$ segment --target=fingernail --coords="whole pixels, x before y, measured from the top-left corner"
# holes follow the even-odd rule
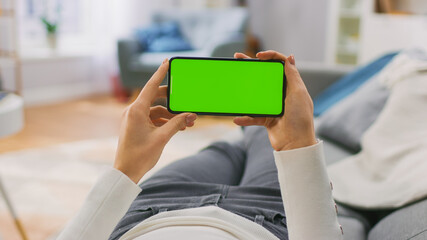
[[[162,64],[165,64],[168,60],[168,58],[167,58],[163,60]]]
[[[291,61],[290,61],[292,65],[295,65],[295,58],[294,54],[290,54],[292,55],[289,57],[291,57]]]
[[[188,124],[195,121],[197,119],[197,115],[193,113],[192,113],[186,116],[186,123]]]

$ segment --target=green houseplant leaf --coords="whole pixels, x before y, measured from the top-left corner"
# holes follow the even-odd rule
[[[59,24],[51,22],[46,19],[46,17],[42,17],[41,19],[49,35],[50,34],[55,34],[57,30],[57,25]]]

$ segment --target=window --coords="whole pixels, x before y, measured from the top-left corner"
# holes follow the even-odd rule
[[[45,44],[46,40],[46,31],[42,23],[41,18],[46,17],[49,21],[58,22],[58,34],[61,44],[67,45],[70,44],[86,44],[91,42],[91,29],[92,25],[90,20],[93,1],[83,0],[74,0],[70,1],[62,0],[21,0],[19,7],[19,28],[21,44],[22,48],[43,47]]]

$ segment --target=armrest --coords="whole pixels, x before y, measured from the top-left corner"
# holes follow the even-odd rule
[[[210,53],[211,58],[212,57],[233,57],[234,52],[244,52],[246,49],[246,40],[245,35],[241,34],[234,34],[236,35],[226,36],[228,37],[219,38],[213,41],[208,48]]]
[[[316,97],[322,91],[345,75],[352,71],[354,67],[346,65],[329,65],[320,63],[300,62],[297,61],[296,65],[305,84],[312,98]]]
[[[133,39],[122,39],[118,41],[118,53],[117,51],[121,79],[122,85],[126,88],[131,89],[137,86],[140,86],[139,81],[141,78],[140,74],[136,73],[130,69],[131,61],[134,56],[142,51],[142,47],[140,46],[139,42]]]
[[[142,51],[142,49],[138,41],[134,39],[120,39],[117,46],[118,48],[118,58],[120,69],[123,70],[127,69],[129,67],[129,63],[132,57],[133,56],[138,53]]]

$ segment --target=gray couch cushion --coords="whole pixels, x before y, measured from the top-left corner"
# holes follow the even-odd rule
[[[355,211],[338,203],[338,222],[342,225],[344,234],[344,240],[363,240],[367,239],[367,235],[370,228],[370,225],[368,220],[366,217]]]
[[[364,226],[358,219],[349,217],[338,217],[338,221],[341,225],[343,229],[344,235],[344,239],[347,240],[366,240],[366,230]]]
[[[349,156],[353,155],[353,152],[341,147],[338,145],[328,140],[319,138],[323,140],[325,159],[327,166],[328,166],[345,158]]]
[[[342,147],[331,141],[320,136],[317,136],[317,138],[323,141],[326,165],[328,166],[349,156],[355,153],[351,151]],[[320,123],[320,119],[318,118],[314,118],[314,126],[317,131],[318,128]]]
[[[363,134],[371,125],[376,119],[383,108],[389,95],[389,90],[382,86],[376,77],[374,77],[353,93],[343,100],[332,107],[319,118],[319,123],[317,131],[319,135],[337,142],[354,151],[360,150],[360,141]]]
[[[405,240],[409,239],[414,240],[423,240],[427,239],[427,200],[422,201],[400,209],[387,216],[374,226],[374,227],[370,232],[368,238],[370,240]]]

